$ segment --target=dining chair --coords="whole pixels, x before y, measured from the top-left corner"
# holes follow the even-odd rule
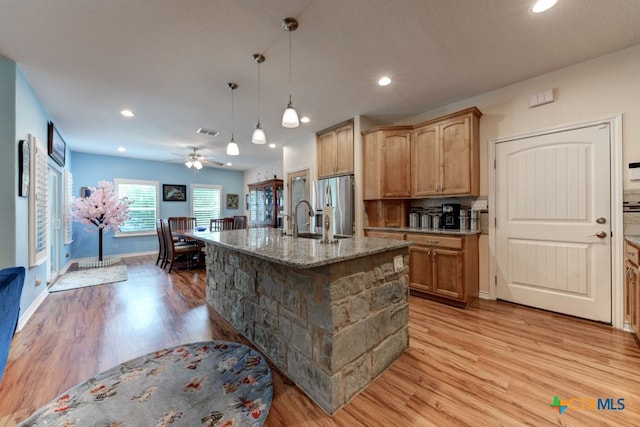
[[[188,230],[190,231],[196,228],[197,224],[197,219],[194,217],[169,217],[168,220],[173,230],[181,230],[183,231]]]
[[[156,228],[158,240],[159,247],[158,256],[156,261],[156,265],[161,262],[160,266],[164,266],[166,259],[166,245],[164,236],[162,228],[162,224],[161,219],[156,219]]]
[[[194,260],[196,260],[200,253],[200,248],[199,244],[186,242],[182,243],[175,243],[171,230],[171,224],[168,219],[162,219],[162,226],[166,247],[166,261],[163,267],[164,269],[169,264],[169,273],[171,272],[174,264],[177,263],[183,263],[188,267],[192,267],[194,264]]]
[[[243,215],[241,216],[234,216],[233,219],[233,229],[245,229],[247,225],[247,217]]]
[[[217,231],[232,230],[233,228],[234,222],[233,218],[218,218],[216,219],[211,219],[210,222],[210,231]]]

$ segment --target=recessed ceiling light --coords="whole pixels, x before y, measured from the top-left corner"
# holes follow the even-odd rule
[[[557,0],[536,0],[531,10],[534,13],[541,13],[546,11],[553,7],[557,2]]]
[[[276,148],[276,144],[274,143],[270,143],[269,146],[271,148]]]
[[[232,166],[232,163],[231,162],[227,162],[226,165],[228,166]]]
[[[119,152],[125,152],[126,150],[126,148],[124,147],[118,147],[117,150]]]
[[[303,123],[309,123],[310,121],[309,117],[308,116],[304,116],[299,120]]]
[[[124,109],[120,112],[123,116],[128,117],[134,117],[135,115],[136,114],[132,111],[128,109]]]
[[[382,76],[378,81],[378,85],[381,86],[386,86],[390,84],[391,83],[391,79],[387,76]]]

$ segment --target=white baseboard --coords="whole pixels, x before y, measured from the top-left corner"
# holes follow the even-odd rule
[[[49,293],[46,287],[43,287],[43,290],[28,308],[20,315],[17,327],[17,331],[19,331],[25,326],[27,322],[41,304],[42,304]]]
[[[478,297],[478,298],[483,299],[490,300],[494,300],[494,298],[491,298],[490,294],[489,293],[484,291],[480,291]]]

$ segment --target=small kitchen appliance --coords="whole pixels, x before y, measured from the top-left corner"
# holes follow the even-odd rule
[[[460,229],[460,204],[447,204],[442,204],[442,222],[441,227],[445,229]]]

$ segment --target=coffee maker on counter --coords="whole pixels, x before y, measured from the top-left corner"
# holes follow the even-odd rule
[[[460,204],[446,203],[442,203],[442,212],[441,227],[445,229],[460,229]]]

